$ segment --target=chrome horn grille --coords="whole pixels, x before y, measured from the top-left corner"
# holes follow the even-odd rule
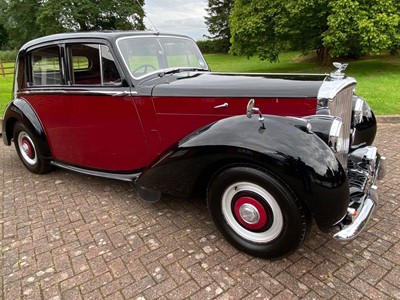
[[[347,169],[348,152],[349,152],[351,132],[352,110],[352,105],[353,87],[347,87],[341,91],[330,101],[328,101],[328,108],[331,115],[341,118],[343,125],[343,142],[341,147],[336,154],[337,158],[341,163],[344,168]]]
[[[347,170],[347,163],[349,150],[351,142],[352,124],[352,101],[353,93],[356,83],[353,77],[343,77],[342,79],[329,77],[325,80],[320,89],[318,95],[319,104],[318,105],[318,110],[322,109],[325,113],[329,113],[329,115],[339,117],[343,124],[343,141],[340,149],[337,149],[336,156],[344,168]]]

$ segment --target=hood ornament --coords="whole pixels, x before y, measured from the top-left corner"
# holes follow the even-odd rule
[[[343,63],[343,64],[339,62],[334,62],[333,65],[337,70],[333,72],[330,73],[330,77],[334,79],[343,79],[345,77],[345,73],[341,73],[348,67],[348,63]]]

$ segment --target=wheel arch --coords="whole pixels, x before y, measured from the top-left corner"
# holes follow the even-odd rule
[[[43,126],[38,116],[34,110],[27,101],[21,98],[17,98],[12,101],[8,106],[4,115],[3,126],[3,140],[6,145],[10,145],[13,137],[13,132],[15,124],[19,121],[29,128],[33,135],[34,134],[38,141],[38,146],[44,158],[51,158],[51,153],[46,134]]]

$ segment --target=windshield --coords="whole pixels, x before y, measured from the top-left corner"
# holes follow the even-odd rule
[[[132,76],[137,79],[142,77],[149,73],[152,73],[171,68],[188,68],[209,70],[204,59],[195,42],[189,39],[178,37],[149,36],[147,37],[128,37],[122,38],[117,41],[117,45],[127,67],[130,71]]]

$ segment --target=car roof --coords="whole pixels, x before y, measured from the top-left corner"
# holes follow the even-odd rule
[[[147,36],[151,35],[158,36],[171,36],[189,38],[189,37],[182,35],[156,32],[152,31],[93,31],[89,32],[82,32],[62,33],[54,34],[34,39],[24,44],[20,49],[20,51],[24,51],[33,46],[36,46],[42,44],[60,41],[64,40],[79,39],[104,39],[112,42],[121,37],[132,36]]]

